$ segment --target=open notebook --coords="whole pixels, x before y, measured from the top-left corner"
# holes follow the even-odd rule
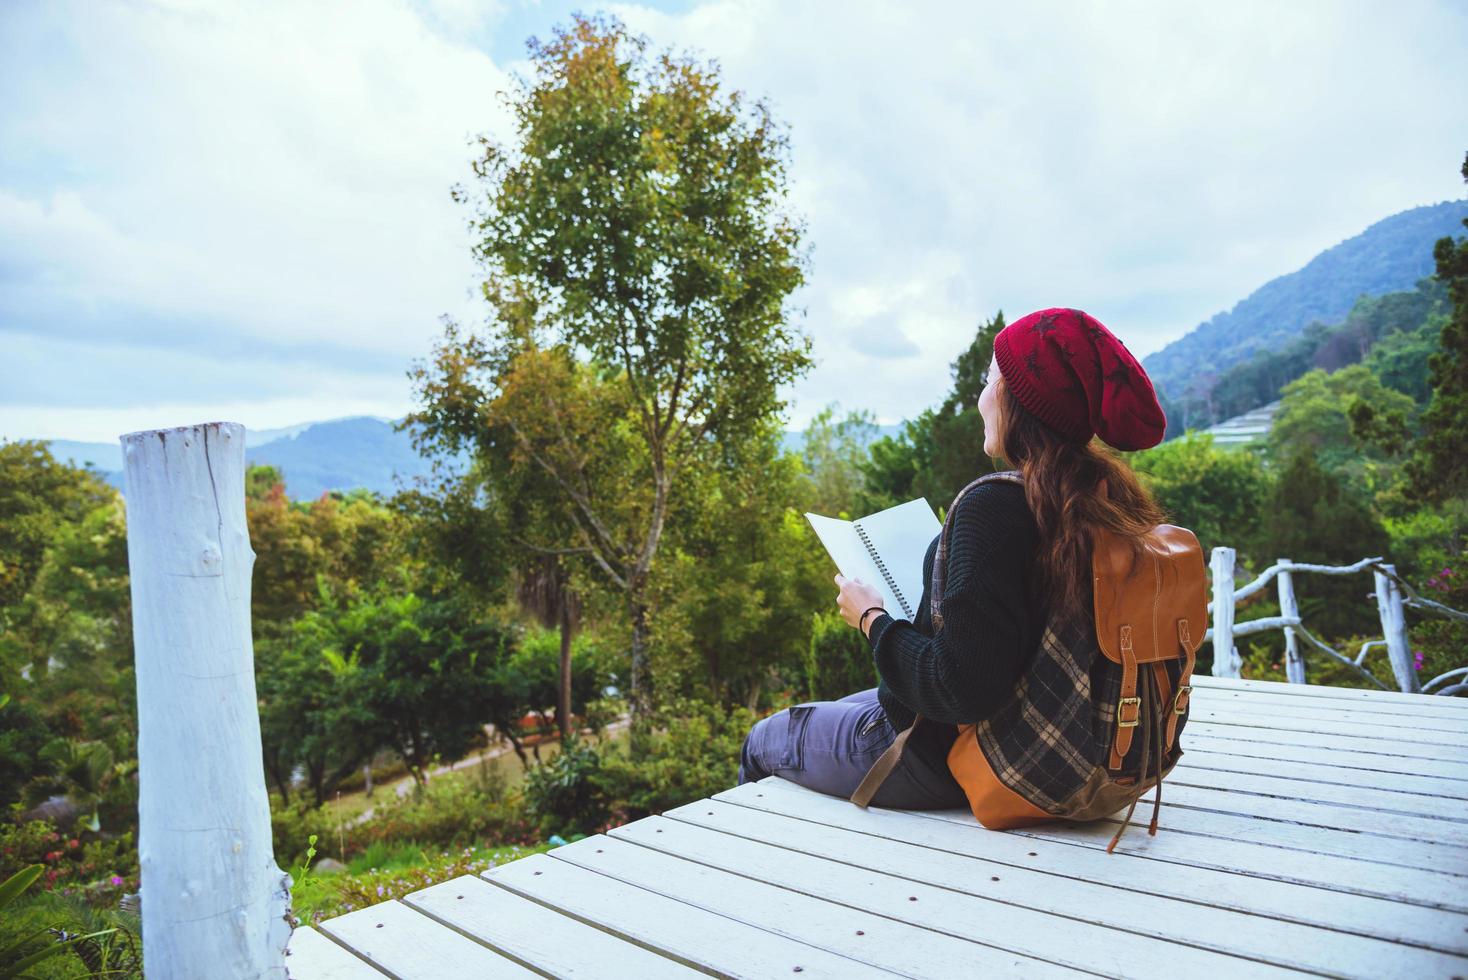
[[[876,587],[883,595],[887,609],[895,617],[899,612],[910,621],[914,619],[923,589],[923,564],[927,548],[943,528],[925,499],[919,498],[853,521],[831,518],[807,512],[806,516],[842,574]]]

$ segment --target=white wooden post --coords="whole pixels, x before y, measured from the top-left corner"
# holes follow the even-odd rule
[[[1288,624],[1283,627],[1285,642],[1285,658],[1287,679],[1290,683],[1301,684],[1306,683],[1305,666],[1294,628]],[[1277,573],[1277,587],[1282,618],[1299,620],[1298,606],[1293,588],[1291,571],[1283,569]],[[1283,566],[1289,560],[1281,558],[1279,562]]]
[[[268,797],[264,777],[250,626],[251,573],[255,556],[249,544],[244,508],[244,427],[218,422],[122,435],[137,688],[141,888],[144,965],[148,978],[237,977],[285,977],[285,950],[289,937],[289,876],[278,868],[273,855]]]
[[[1406,625],[1401,591],[1390,576],[1377,568],[1374,572],[1377,605],[1392,669],[1401,691],[1413,693],[1420,692],[1421,686],[1413,662]],[[1395,565],[1385,564],[1381,567],[1395,575]]]
[[[1234,582],[1235,552],[1233,548],[1217,547],[1212,550],[1211,563],[1213,599],[1213,638],[1214,660],[1212,670],[1213,676],[1240,678],[1241,659],[1233,642],[1233,633],[1235,609],[1234,600]]]

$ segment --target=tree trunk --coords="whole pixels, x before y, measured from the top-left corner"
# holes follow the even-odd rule
[[[649,631],[647,625],[647,606],[641,597],[639,588],[631,600],[632,638],[632,658],[629,702],[631,721],[628,731],[628,747],[630,755],[634,758],[645,757],[647,749],[644,720],[650,715],[651,701],[648,672],[649,644]]]
[[[147,911],[142,920],[143,972],[150,977],[284,977],[289,938],[290,876],[276,865],[264,769],[250,619],[250,579],[254,559],[244,514],[245,430],[240,424],[214,423],[128,434],[122,440],[138,722],[138,853]],[[201,774],[208,773],[208,792],[200,792]]]
[[[559,603],[560,649],[557,718],[562,739],[569,737],[572,731],[571,704],[571,688],[572,684],[570,604],[563,590]]]

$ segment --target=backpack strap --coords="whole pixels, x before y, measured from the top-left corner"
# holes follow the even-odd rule
[[[872,766],[850,798],[859,807],[866,808],[880,787],[898,764],[908,739],[912,732],[922,720],[922,715],[916,715],[911,726],[897,735],[894,741]]]
[[[1123,758],[1130,749],[1133,731],[1139,724],[1141,717],[1141,700],[1138,694],[1138,666],[1133,643],[1133,629],[1131,624],[1123,623],[1119,630],[1119,649],[1122,672],[1119,701],[1117,707],[1116,718],[1117,730],[1112,742],[1110,766],[1114,770],[1121,766]]]
[[[1192,688],[1190,682],[1196,659],[1196,649],[1191,641],[1189,621],[1185,618],[1180,618],[1177,622],[1179,641],[1184,652],[1182,671],[1179,678],[1179,683],[1166,724],[1166,745],[1169,752],[1174,744],[1178,720],[1188,707]]]

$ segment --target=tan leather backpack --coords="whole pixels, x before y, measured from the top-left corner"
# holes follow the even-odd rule
[[[1193,666],[1206,629],[1205,569],[1200,546],[1192,531],[1163,523],[1149,533],[1140,562],[1127,541],[1104,533],[1093,539],[1093,617],[1069,620],[1053,614],[1046,624],[1036,655],[1018,680],[1009,698],[986,720],[962,725],[947,758],[949,769],[966,794],[975,817],[988,829],[1007,829],[1057,820],[1088,821],[1105,817],[1130,804],[1127,816],[1106,850],[1111,851],[1130,822],[1137,800],[1155,785],[1157,793],[1149,833],[1156,834],[1162,781],[1183,753],[1177,739],[1186,722]],[[850,799],[864,808],[897,764],[911,732],[923,719],[919,715],[873,766]],[[976,485],[996,479],[1023,484],[1018,472],[988,474],[964,487],[947,513],[938,555],[944,554],[958,500]]]

